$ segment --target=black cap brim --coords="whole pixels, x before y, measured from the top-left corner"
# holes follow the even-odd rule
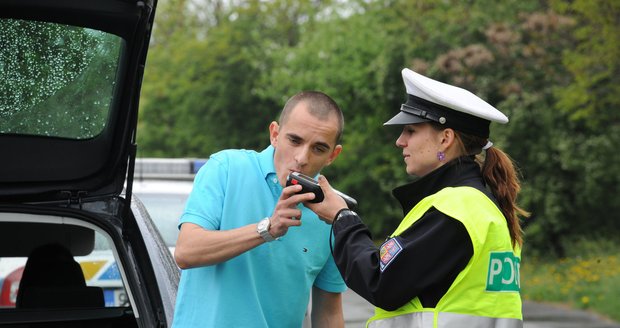
[[[398,125],[403,125],[421,123],[425,122],[429,122],[431,120],[414,115],[408,113],[403,111],[401,111],[382,125],[385,125],[383,126]]]

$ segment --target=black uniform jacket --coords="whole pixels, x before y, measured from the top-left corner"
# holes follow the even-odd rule
[[[457,276],[466,266],[473,254],[472,242],[463,224],[431,207],[418,221],[396,238],[402,249],[381,272],[380,267],[380,249],[375,246],[368,229],[357,215],[345,215],[335,222],[333,227],[335,242],[333,250],[336,263],[348,287],[374,305],[388,311],[397,309],[415,297],[419,297],[424,307],[434,307],[446,292]],[[450,162],[412,183],[394,189],[393,194],[401,203],[405,215],[423,198],[450,186],[470,186],[482,191],[497,204],[495,199],[485,186],[480,171],[479,165],[470,157],[461,157]]]

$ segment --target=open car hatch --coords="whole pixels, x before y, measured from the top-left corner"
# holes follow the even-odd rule
[[[0,104],[0,203],[22,203],[49,202],[115,196],[121,193],[135,156],[135,135],[140,88],[154,15],[155,1],[107,0],[63,0],[55,1],[33,0],[0,0],[0,82],[2,93]],[[126,186],[132,186],[130,178]]]

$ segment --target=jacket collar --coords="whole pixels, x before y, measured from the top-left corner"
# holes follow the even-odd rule
[[[473,187],[482,191],[494,201],[494,196],[487,190],[480,171],[480,166],[477,164],[472,156],[465,156],[453,160],[445,164],[428,174],[408,184],[396,188],[391,192],[400,203],[403,209],[405,215],[420,201],[424,198],[437,192],[446,187],[467,186]]]

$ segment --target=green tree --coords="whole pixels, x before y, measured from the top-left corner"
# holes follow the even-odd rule
[[[464,44],[437,56],[430,65],[429,72],[436,74],[443,80],[462,86],[485,98],[509,116],[511,122],[505,126],[492,126],[491,138],[496,145],[511,155],[521,169],[523,188],[519,202],[532,213],[532,217],[524,221],[526,228],[526,246],[543,251],[550,249],[560,256],[564,253],[563,246],[564,238],[570,235],[574,209],[566,205],[573,198],[571,177],[575,173],[568,168],[562,154],[566,151],[570,133],[573,128],[566,114],[554,109],[555,98],[553,92],[556,86],[567,79],[567,73],[562,64],[561,55],[563,49],[571,46],[570,29],[574,23],[570,18],[546,10],[532,12],[524,11],[513,20],[489,21]]]
[[[573,16],[577,23],[573,35],[576,46],[566,49],[563,55],[563,63],[570,73],[572,78],[569,84],[560,86],[557,90],[557,108],[571,114],[571,118],[582,122],[590,127],[595,128],[620,124],[620,114],[617,109],[620,105],[620,42],[620,3],[616,1],[597,0],[593,1],[578,0],[569,2],[565,1],[552,1],[560,12]]]
[[[472,90],[489,100],[509,115],[511,122],[507,127],[499,127],[493,135],[497,145],[508,151],[522,168],[524,188],[520,201],[532,214],[532,218],[525,221],[527,246],[532,249],[562,257],[565,253],[565,245],[581,235],[593,237],[618,233],[618,224],[612,213],[617,213],[618,195],[606,193],[618,184],[619,158],[611,147],[617,139],[617,94],[607,94],[617,86],[617,57],[609,58],[604,49],[609,45],[611,53],[617,52],[617,26],[608,19],[596,19],[597,11],[613,11],[612,6],[603,2],[582,4],[576,3],[568,7],[558,6],[567,15],[560,15],[549,9],[519,15],[519,21],[512,22],[504,20],[487,26],[484,32],[485,39],[471,39],[474,43],[450,50],[436,58],[429,70],[443,79]],[[592,38],[579,37],[601,28],[607,31]],[[580,98],[578,89],[584,88],[584,81],[588,81],[586,93],[591,94],[586,98]],[[603,75],[609,84],[595,82]],[[605,13],[609,17],[617,17],[618,10],[615,14]],[[592,95],[600,95],[602,100],[593,99]]]
[[[314,11],[321,10],[313,1],[281,1],[266,3],[254,1],[222,9],[221,13],[214,15],[213,25],[204,24],[193,33],[170,34],[174,42],[172,47],[166,42],[161,42],[161,47],[152,49],[158,53],[149,59],[149,65],[158,66],[145,76],[145,81],[155,81],[149,86],[145,85],[140,144],[142,155],[195,156],[204,157],[217,150],[230,147],[256,149],[265,146],[268,141],[267,128],[269,122],[275,119],[288,95],[280,95],[275,99],[263,97],[259,93],[261,77],[278,64],[272,60],[273,54],[296,44],[302,24],[312,24]],[[173,7],[180,12],[179,18],[194,15],[185,5]],[[171,27],[160,27],[165,31],[170,31]],[[164,20],[166,26],[175,24]]]
[[[230,2],[208,1],[203,5],[216,9],[207,17],[192,9],[192,3],[178,0],[169,4],[176,13],[157,13],[164,18],[157,23],[144,81],[139,137],[141,156],[204,156],[227,147],[261,149],[267,142],[267,125],[277,115],[288,96],[305,89],[321,90],[333,96],[343,109],[346,118],[343,155],[325,172],[336,187],[359,199],[362,216],[378,239],[391,231],[402,215],[389,190],[409,180],[394,142],[399,132],[380,125],[395,113],[405,98],[400,71],[405,66],[437,79],[470,89],[506,113],[512,121],[506,126],[492,126],[492,140],[515,159],[523,173],[522,205],[533,214],[526,222],[526,245],[531,249],[563,256],[565,244],[579,234],[593,235],[618,232],[618,195],[611,192],[619,184],[619,156],[612,147],[618,142],[618,25],[618,5],[603,1],[456,1],[310,1]]]

